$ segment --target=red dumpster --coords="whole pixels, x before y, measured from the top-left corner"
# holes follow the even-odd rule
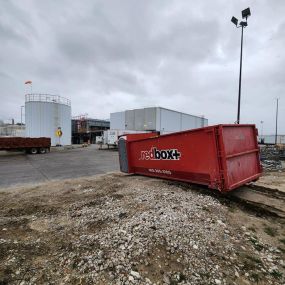
[[[141,139],[134,140],[134,134],[131,141],[123,138],[119,139],[119,148],[120,168],[122,172],[139,174],[195,183],[205,185],[213,189],[217,189],[223,192],[229,191],[249,182],[257,180],[260,176],[262,171],[259,158],[259,150],[257,140],[257,130],[254,125],[216,125],[207,127],[164,135]]]

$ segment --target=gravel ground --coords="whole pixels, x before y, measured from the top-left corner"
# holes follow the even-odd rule
[[[198,187],[149,178],[115,173],[88,178],[47,183],[34,186],[2,190],[0,194],[0,202],[2,206],[0,210],[0,284],[182,284],[284,284],[285,265],[284,258],[285,247],[284,228],[284,221],[255,216],[251,213],[244,213],[234,205],[225,204],[223,198],[217,198],[199,191]],[[267,230],[267,234],[250,226],[252,219],[258,220],[254,224],[260,223]]]

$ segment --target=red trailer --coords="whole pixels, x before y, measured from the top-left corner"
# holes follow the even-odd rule
[[[189,182],[206,185],[210,188],[219,190],[223,192],[229,191],[249,182],[257,180],[260,177],[262,170],[259,157],[259,151],[257,139],[257,130],[254,125],[216,125],[187,131],[135,140],[134,139],[134,133],[131,140],[121,138],[119,141],[119,148],[120,168],[122,172],[139,174]]]
[[[50,138],[42,137],[38,138],[20,137],[0,137],[0,150],[13,151],[25,151],[28,153],[34,154],[41,153],[41,154],[45,153],[50,150],[51,144],[51,140]]]

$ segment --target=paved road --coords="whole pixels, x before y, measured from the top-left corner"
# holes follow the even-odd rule
[[[21,153],[8,153],[0,152],[0,187],[10,186],[16,184],[39,182],[50,180],[59,179],[78,178],[76,177],[88,176],[119,170],[118,152],[113,150],[99,150],[93,146],[90,147],[65,150],[51,152],[46,154],[28,155]]]

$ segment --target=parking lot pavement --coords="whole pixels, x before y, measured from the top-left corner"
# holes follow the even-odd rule
[[[5,187],[17,184],[40,182],[49,180],[73,178],[88,176],[119,170],[118,152],[113,150],[99,150],[94,146],[83,148],[79,148],[67,150],[56,151],[45,154],[27,155],[23,153],[6,153],[2,152],[0,155],[0,187]]]

